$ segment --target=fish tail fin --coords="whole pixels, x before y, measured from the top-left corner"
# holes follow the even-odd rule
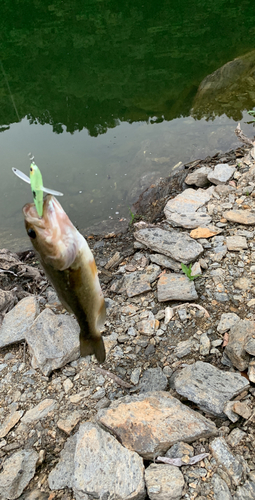
[[[99,363],[103,363],[105,360],[106,355],[104,343],[102,337],[89,337],[89,338],[83,334],[82,330],[81,329],[80,336],[80,353],[81,357],[84,357],[88,355],[94,354]]]

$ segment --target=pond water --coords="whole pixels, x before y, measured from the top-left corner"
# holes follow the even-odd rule
[[[197,0],[162,1],[150,0],[143,4],[133,0],[124,2],[118,0],[62,1],[13,2],[6,0],[0,8],[0,159],[0,225],[1,247],[16,249],[28,246],[21,209],[24,204],[32,200],[30,188],[12,174],[11,168],[15,167],[28,174],[29,168],[28,153],[32,152],[41,171],[46,186],[63,192],[64,196],[60,201],[75,225],[84,229],[101,220],[129,217],[129,208],[144,187],[156,177],[169,175],[175,165],[231,149],[239,145],[233,131],[240,120],[244,132],[251,137],[255,130],[247,111],[255,108],[255,9],[253,1]]]

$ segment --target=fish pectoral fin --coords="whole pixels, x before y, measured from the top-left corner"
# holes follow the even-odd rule
[[[105,360],[106,355],[104,343],[102,337],[90,338],[86,337],[82,331],[81,329],[80,336],[80,353],[81,357],[85,357],[85,356],[94,354],[96,357],[99,363],[103,363]]]

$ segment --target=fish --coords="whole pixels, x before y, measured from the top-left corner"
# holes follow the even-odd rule
[[[52,195],[47,195],[43,202],[43,216],[39,217],[34,203],[28,203],[23,208],[26,231],[37,254],[47,277],[55,289],[62,304],[69,312],[74,314],[80,327],[80,353],[82,357],[93,354],[101,364],[105,361],[105,348],[101,333],[106,316],[106,307],[98,276],[96,264],[92,253],[85,239],[75,227],[56,198]]]

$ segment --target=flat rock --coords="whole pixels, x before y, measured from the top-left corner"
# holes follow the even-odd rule
[[[165,456],[169,458],[181,458],[184,456],[194,457],[194,451],[193,447],[184,442],[180,441],[172,446],[166,453]]]
[[[220,184],[224,184],[229,181],[232,176],[236,170],[235,168],[230,166],[227,164],[222,163],[215,166],[213,171],[208,174],[208,180],[214,184],[218,185]]]
[[[250,381],[254,383],[255,383],[255,362],[253,361],[251,362],[250,363],[248,369],[248,376]]]
[[[255,356],[255,338],[249,338],[245,343],[244,348],[247,353],[253,356]]]
[[[3,464],[3,468],[0,474],[0,493],[3,499],[13,500],[18,498],[34,476],[37,462],[38,458],[38,454],[35,450],[31,449],[21,450],[15,453],[8,458],[6,460]]]
[[[207,238],[213,237],[213,236],[217,235],[218,232],[217,229],[213,231],[209,228],[207,227],[197,227],[197,228],[191,231],[190,233],[190,237],[194,239]]]
[[[230,433],[227,438],[227,442],[233,447],[237,446],[242,440],[246,435],[246,433],[240,429],[238,428],[234,428]]]
[[[222,437],[218,437],[211,442],[209,446],[213,455],[217,462],[217,463],[221,465],[236,486],[240,484],[243,478],[243,466],[240,460],[232,454],[224,438]]]
[[[159,265],[159,266],[170,269],[176,272],[179,272],[177,271],[181,270],[181,264],[178,262],[172,259],[161,254],[151,254],[149,257],[151,261],[152,262]]]
[[[10,291],[7,291],[0,289],[0,313],[2,313],[2,314],[9,310],[13,308],[14,305],[16,300],[17,300],[14,293]]]
[[[144,371],[139,383],[140,393],[143,393],[153,391],[164,391],[166,388],[168,383],[168,379],[166,375],[165,375],[160,367],[156,367],[158,368],[150,368]]]
[[[1,438],[5,437],[8,433],[16,424],[20,419],[25,411],[21,410],[19,411],[15,411],[9,414],[4,421],[0,427],[0,438]]]
[[[58,463],[54,469],[50,473],[48,477],[48,483],[51,490],[55,490],[64,489],[65,487],[72,488],[73,477],[74,471],[74,457],[77,440],[77,433],[67,439],[63,449],[60,453],[60,459]]]
[[[5,315],[0,331],[0,348],[20,341],[24,340],[27,332],[31,327],[36,317],[39,313],[39,308],[38,303],[35,296],[30,296],[23,299],[10,311]]]
[[[198,296],[195,288],[194,281],[190,281],[186,276],[172,273],[162,275],[159,280],[157,285],[158,295],[158,301],[160,302],[172,300],[184,300],[182,301],[197,300]]]
[[[230,492],[229,488],[225,481],[217,474],[214,474],[212,478],[212,483],[214,494],[214,496],[215,500],[232,500],[232,496]]]
[[[128,297],[132,297],[151,290],[150,283],[154,282],[157,278],[161,272],[160,266],[154,264],[150,264],[143,272],[136,271],[126,275],[125,274],[123,286],[124,288],[125,286]]]
[[[236,236],[232,236],[226,237],[226,239],[227,247],[229,251],[239,251],[243,249],[247,249],[248,247],[246,238],[242,236],[234,235]]]
[[[183,475],[179,468],[171,465],[165,464],[154,464],[156,463],[148,465],[150,466],[145,470],[145,480],[147,489],[147,493],[150,500],[178,500],[182,497],[183,488],[185,483]]]
[[[174,212],[181,214],[194,213],[199,208],[209,201],[212,195],[212,189],[210,188],[206,190],[201,189],[195,190],[191,188],[188,188],[174,198],[169,200],[164,209],[164,212],[167,220],[169,215]]]
[[[143,334],[149,336],[153,335],[158,328],[159,326],[159,321],[156,319],[155,318],[152,312],[150,311],[148,316],[149,317],[140,321],[136,324],[136,328],[138,331],[138,332]]]
[[[80,329],[76,320],[71,316],[62,314],[56,315],[49,309],[44,309],[37,318],[32,327],[26,331],[25,337],[32,355],[32,364],[33,368],[39,368],[45,376],[49,375],[53,370],[57,369],[78,358],[80,353],[79,334]]]
[[[184,368],[180,371],[175,373],[171,379],[171,384],[178,393],[197,404],[200,409],[216,416],[224,417],[224,407],[225,403],[238,394],[245,388],[249,387],[248,381],[238,373],[226,372],[222,371],[208,363],[197,361],[197,362]]]
[[[146,459],[153,459],[155,456],[164,454],[172,445],[179,441],[184,440],[187,442],[191,442],[202,437],[212,435],[217,431],[214,423],[189,408],[173,397],[167,392],[161,391],[157,391],[138,395],[128,396],[121,398],[117,401],[113,402],[109,408],[100,410],[97,417],[101,425],[109,429],[127,448],[135,451]]]
[[[168,231],[157,228],[145,228],[134,233],[134,238],[144,244],[152,250],[172,258],[177,261],[187,264],[197,259],[203,252],[203,247],[191,238],[185,233],[180,233],[176,231]]]
[[[251,339],[254,333],[255,326],[255,322],[247,320],[240,320],[230,329],[229,336],[228,344],[225,348],[225,353],[232,363],[238,370],[243,371],[248,368],[249,363],[250,359],[250,355],[245,351],[245,346],[249,339]]]
[[[220,321],[217,327],[217,331],[221,334],[225,333],[227,331],[239,321],[240,321],[240,317],[237,314],[233,313],[222,313]]]
[[[144,468],[142,457],[124,447],[110,434],[91,422],[86,422],[80,426],[77,436],[77,441],[74,459],[73,489],[76,499],[101,498],[117,498],[120,500],[141,500],[145,499]]]
[[[212,172],[212,169],[209,167],[202,166],[204,167],[202,167],[187,175],[185,179],[185,183],[189,185],[195,185],[198,187],[204,187],[208,185],[208,177],[207,179],[208,174]]]
[[[47,416],[49,412],[53,411],[56,407],[57,405],[57,401],[53,399],[45,399],[33,408],[27,411],[21,420],[23,424],[29,424],[35,422],[36,422]]]
[[[82,416],[82,412],[78,410],[73,410],[71,414],[66,418],[62,419],[59,419],[57,423],[58,428],[64,432],[68,435],[70,435],[70,434],[74,428],[78,423],[81,419]]]
[[[233,500],[254,500],[255,496],[255,482],[250,480],[248,480],[242,485],[244,486],[238,486],[235,495],[233,496]]]
[[[200,226],[205,226],[211,222],[211,216],[206,213],[191,212],[191,213],[181,213],[172,212],[174,213],[168,212],[167,222],[173,227],[182,227],[188,229],[192,229],[196,228]]]
[[[252,412],[249,403],[246,401],[235,401],[233,405],[233,411],[245,419],[248,419],[251,415]]]
[[[255,225],[255,213],[251,212],[248,210],[231,210],[227,211],[222,214],[224,218],[231,222],[240,223],[240,224],[249,225]]]

